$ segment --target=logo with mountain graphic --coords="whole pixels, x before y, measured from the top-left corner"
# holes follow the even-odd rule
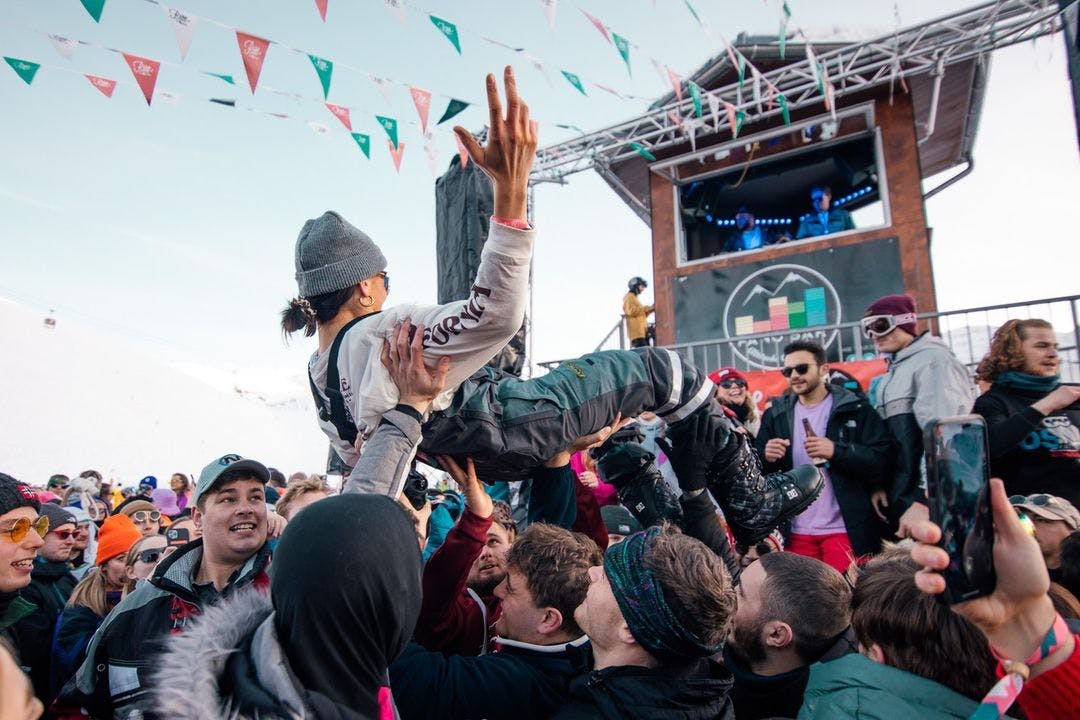
[[[777,264],[760,269],[742,280],[729,296],[724,308],[723,326],[726,336],[735,341],[732,346],[736,355],[754,367],[769,368],[778,367],[783,359],[778,356],[783,346],[797,339],[813,340],[827,347],[835,341],[838,333],[834,328],[842,319],[840,298],[832,283],[821,273],[807,266],[791,264]]]

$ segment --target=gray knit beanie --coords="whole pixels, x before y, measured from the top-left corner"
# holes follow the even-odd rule
[[[387,265],[384,255],[367,235],[346,221],[337,212],[327,211],[320,217],[306,221],[297,240],[295,254],[296,275],[300,297],[309,298],[349,287],[384,270]]]

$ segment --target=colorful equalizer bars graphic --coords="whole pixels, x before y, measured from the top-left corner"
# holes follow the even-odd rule
[[[756,321],[752,315],[735,317],[735,335],[739,336],[823,325],[827,324],[825,287],[812,287],[805,290],[801,301],[791,301],[787,296],[770,298],[768,302],[769,318]]]

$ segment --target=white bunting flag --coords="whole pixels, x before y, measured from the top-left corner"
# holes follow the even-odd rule
[[[385,0],[386,6],[402,24],[406,24],[406,8],[403,0]]]
[[[66,59],[70,60],[73,56],[78,42],[67,38],[56,35],[49,35],[48,37],[59,54]]]
[[[316,133],[322,135],[328,134],[330,132],[330,128],[324,124],[313,121],[307,121],[307,125]]]
[[[188,15],[178,10],[161,5],[162,9],[165,13],[169,20],[177,39],[179,47],[181,60],[185,59],[189,49],[197,20],[195,16]]]
[[[554,31],[556,18],[557,6],[557,0],[539,0],[543,6],[545,16],[550,30]]]

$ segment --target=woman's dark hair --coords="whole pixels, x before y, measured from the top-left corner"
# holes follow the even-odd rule
[[[306,337],[314,336],[318,323],[327,323],[335,317],[343,305],[351,299],[354,293],[355,286],[349,286],[343,289],[307,298],[298,297],[290,300],[288,305],[281,313],[281,326],[285,337],[303,328]]]
[[[172,474],[172,478],[180,478],[183,485],[183,491],[190,489],[190,481],[186,474],[178,472]]]

